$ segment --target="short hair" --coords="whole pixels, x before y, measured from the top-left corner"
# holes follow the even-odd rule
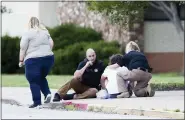
[[[111,65],[116,63],[120,63],[122,61],[122,57],[124,57],[120,54],[112,54],[114,55],[110,56],[109,60],[109,64],[111,64]]]
[[[95,52],[92,48],[88,48],[86,51],[86,57],[89,53],[93,52],[91,53],[95,53]]]

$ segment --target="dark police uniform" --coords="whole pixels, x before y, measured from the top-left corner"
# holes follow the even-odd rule
[[[122,63],[117,63],[121,66],[124,66],[128,68],[129,70],[141,68],[139,69],[146,72],[147,71],[151,73],[152,69],[152,67],[151,69],[148,63],[148,61],[144,54],[140,52],[135,51],[131,51],[127,54],[125,54],[121,62]]]
[[[83,74],[81,78],[73,78],[60,88],[59,89],[55,95],[53,101],[60,101],[60,99],[69,100],[69,99],[73,99],[74,94],[67,94],[68,91],[72,88],[78,96],[77,98],[80,99],[95,97],[93,92],[93,96],[90,90],[90,92],[87,92],[88,89],[93,88],[97,88],[95,89],[100,90],[100,83],[101,75],[103,74],[105,67],[102,61],[98,60],[96,60],[91,66],[87,67]],[[88,61],[89,60],[85,59],[79,63],[77,70],[81,70],[86,64]]]
[[[101,76],[103,74],[105,67],[102,61],[98,60],[96,60],[93,64],[92,66],[87,67],[83,75],[82,74],[81,83],[90,87],[95,88],[99,90],[101,89],[99,88]],[[80,64],[78,66],[77,70],[79,70],[83,68],[86,64],[88,61],[86,58],[84,61],[80,62]]]

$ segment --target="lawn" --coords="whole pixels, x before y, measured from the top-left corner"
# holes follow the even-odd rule
[[[152,79],[151,82],[151,83],[158,84],[183,84],[184,87],[184,77],[182,76],[180,76],[176,74],[171,74],[171,73],[169,74],[154,74]],[[2,87],[28,87],[29,85],[24,75],[9,75],[3,74],[1,78],[2,82]],[[49,84],[50,88],[54,88],[56,89],[63,85],[73,77],[69,75],[50,75],[47,77]]]

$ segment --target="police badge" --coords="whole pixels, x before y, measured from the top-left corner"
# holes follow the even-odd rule
[[[94,69],[94,72],[98,72],[98,69]]]

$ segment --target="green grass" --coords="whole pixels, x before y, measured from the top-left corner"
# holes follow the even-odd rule
[[[165,76],[164,74],[162,75],[158,74],[154,74],[152,78],[151,83],[184,83],[184,77],[182,76],[167,76],[169,75]]]
[[[176,110],[173,111],[175,112],[180,112],[180,109],[176,109]]]
[[[151,82],[151,83],[156,84],[183,84],[184,87],[184,77],[182,76],[176,75],[178,74],[154,74],[152,79]],[[5,87],[28,87],[29,85],[24,75],[9,75],[3,74],[1,78],[2,80],[2,86]],[[57,89],[63,85],[73,77],[70,75],[50,75],[47,77],[50,88],[54,88]]]
[[[2,75],[2,86],[5,87],[28,87],[29,85],[27,80],[24,75]],[[58,88],[65,84],[68,81],[73,77],[71,76],[64,75],[60,76],[54,75],[49,75],[47,78],[50,88]]]

